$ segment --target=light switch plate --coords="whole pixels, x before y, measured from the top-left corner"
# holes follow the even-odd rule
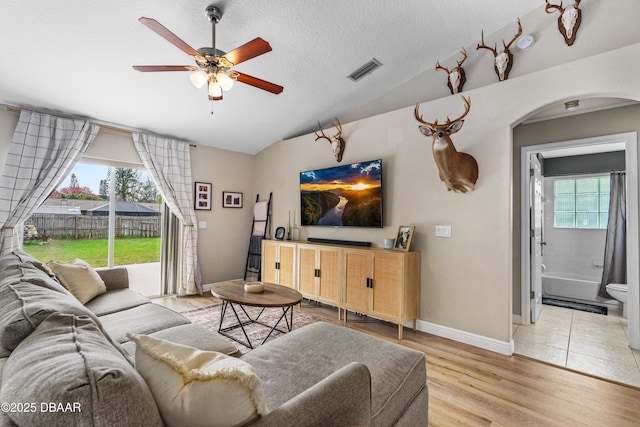
[[[206,229],[207,223],[206,225],[206,221],[199,221],[198,226],[199,229]]]
[[[451,237],[451,226],[445,225],[436,225],[435,230],[435,236],[440,237]]]

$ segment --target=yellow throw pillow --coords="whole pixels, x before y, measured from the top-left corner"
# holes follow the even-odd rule
[[[261,381],[251,366],[242,360],[217,352],[203,351],[190,347],[143,335],[128,334],[129,339],[136,343],[135,358],[136,369],[146,381],[155,399],[164,422],[168,426],[241,426],[267,413]]]
[[[46,264],[55,274],[63,285],[83,304],[85,304],[96,296],[106,292],[106,287],[104,282],[97,272],[91,266],[81,259],[74,259],[70,264],[65,264],[52,261]]]

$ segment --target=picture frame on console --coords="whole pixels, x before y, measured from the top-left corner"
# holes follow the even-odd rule
[[[395,250],[409,252],[414,233],[415,226],[400,225],[398,231],[397,236],[395,240],[394,249]]]
[[[212,208],[211,200],[212,184],[210,183],[198,182],[194,182],[194,210],[211,210]]]

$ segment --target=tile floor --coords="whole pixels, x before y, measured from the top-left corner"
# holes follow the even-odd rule
[[[537,323],[526,326],[513,324],[513,336],[515,344],[515,353],[597,376],[640,387],[640,351],[629,349],[626,338],[627,320],[623,319],[620,312],[611,309],[607,316],[552,306],[544,305]]]

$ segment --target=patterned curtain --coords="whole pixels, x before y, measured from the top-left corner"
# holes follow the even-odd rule
[[[200,273],[197,262],[197,232],[195,212],[193,208],[193,196],[191,176],[191,165],[189,147],[187,143],[175,140],[136,132],[132,132],[134,144],[144,165],[149,172],[163,199],[171,211],[180,221],[182,225],[182,241],[180,247],[181,256],[176,260],[180,273],[179,294],[185,293],[189,295],[202,293]]]
[[[0,181],[0,254],[5,254],[22,247],[22,224],[50,194],[73,168],[94,139],[99,129],[98,125],[82,120],[62,118],[26,110],[22,110],[14,133]]]

